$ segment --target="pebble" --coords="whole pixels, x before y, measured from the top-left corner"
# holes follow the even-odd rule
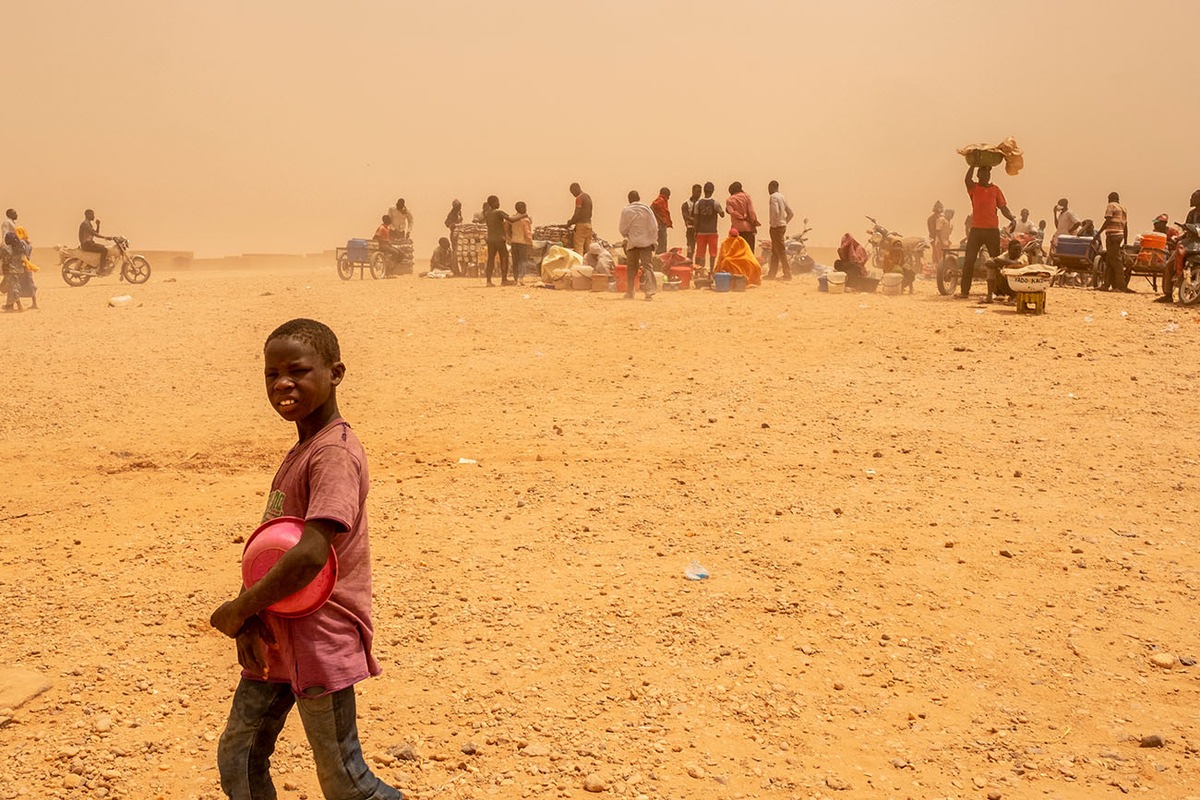
[[[83,783],[83,776],[73,773],[66,775],[63,781],[63,786],[66,788],[79,788]]]
[[[1013,558],[1013,553],[1007,549],[1003,549],[999,551],[999,555],[1006,558]]]
[[[93,727],[96,732],[104,733],[110,731],[112,727],[112,717],[106,714],[101,714],[96,717],[93,723]]]
[[[521,750],[521,753],[530,757],[540,757],[549,756],[551,752],[551,748],[544,744],[535,743],[527,746]]]
[[[605,792],[608,788],[608,784],[606,780],[596,773],[591,773],[584,780],[583,787],[587,792],[598,793]]]
[[[1158,734],[1150,734],[1142,737],[1139,746],[1143,748],[1160,748],[1165,746],[1165,741],[1164,737]]]
[[[986,779],[977,775],[973,780],[974,785],[978,788],[982,788],[986,787],[987,783]]]
[[[1001,792],[994,790],[988,792],[987,796],[988,800],[1001,800],[1002,796]]]
[[[478,753],[478,749],[477,745],[473,742],[466,742],[461,748],[461,752],[466,755],[475,755]]]
[[[840,682],[834,682],[832,686],[835,691],[842,691],[845,687],[844,683]]]
[[[695,779],[704,779],[706,775],[705,771],[700,767],[698,765],[689,763],[686,767],[686,771],[689,776]]]
[[[1196,665],[1197,661],[1195,658],[1191,657],[1183,656],[1179,656],[1179,662],[1182,666],[1186,667],[1190,667]]]
[[[400,746],[392,748],[389,753],[398,759],[404,761],[417,761],[418,757],[412,745],[407,743]]]
[[[825,783],[828,788],[835,791],[846,791],[852,788],[851,784],[844,780],[836,776],[829,776],[825,778]]]
[[[1155,652],[1150,657],[1150,661],[1155,666],[1164,669],[1171,669],[1175,667],[1177,663],[1177,659],[1173,654],[1165,652]]]

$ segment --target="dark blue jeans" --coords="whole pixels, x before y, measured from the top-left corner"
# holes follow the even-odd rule
[[[313,751],[319,782],[324,796],[330,800],[401,800],[402,793],[373,775],[363,757],[357,731],[355,695],[353,686],[318,698],[296,697],[288,684],[247,680],[243,678],[237,687],[226,726],[218,745],[218,764],[222,789],[231,800],[276,800],[277,793],[268,771],[276,741],[293,706],[298,706],[305,732]]]

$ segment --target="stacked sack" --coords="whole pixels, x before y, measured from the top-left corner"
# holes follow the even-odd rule
[[[414,270],[414,264],[415,264],[413,243],[411,239],[405,239],[400,241],[395,245],[399,253],[397,269],[397,274],[412,274]]]
[[[533,239],[536,241],[542,241],[569,247],[572,241],[570,228],[563,225],[544,225],[535,227],[533,231]]]
[[[467,223],[460,223],[453,228],[457,238],[457,257],[460,270],[463,275],[470,277],[477,277],[482,274],[486,264],[487,248],[487,228],[485,224]]]

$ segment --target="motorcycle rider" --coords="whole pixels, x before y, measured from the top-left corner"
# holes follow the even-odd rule
[[[1163,276],[1162,295],[1153,302],[1161,303],[1173,303],[1176,283],[1177,271],[1180,267],[1178,256],[1173,253],[1168,256],[1169,262],[1164,271]],[[1200,224],[1200,188],[1193,192],[1189,201],[1190,209],[1185,219],[1185,224]],[[1169,250],[1174,239],[1180,232],[1176,227],[1169,225],[1169,219],[1165,213],[1155,219],[1154,231],[1168,234],[1169,240]]]
[[[99,233],[100,221],[95,219],[95,212],[91,209],[86,209],[84,213],[84,219],[80,224],[78,231],[79,249],[88,252],[95,252],[100,254],[100,259],[97,271],[103,274],[109,252],[106,247],[98,243],[96,239],[111,241],[111,237],[104,236]]]

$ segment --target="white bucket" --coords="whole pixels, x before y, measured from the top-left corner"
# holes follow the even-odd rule
[[[901,294],[901,288],[903,281],[903,275],[900,273],[887,273],[882,276],[880,280],[880,286],[883,294],[888,295],[897,295]]]
[[[827,275],[828,293],[844,293],[846,277],[846,273],[837,271],[833,271]]]

